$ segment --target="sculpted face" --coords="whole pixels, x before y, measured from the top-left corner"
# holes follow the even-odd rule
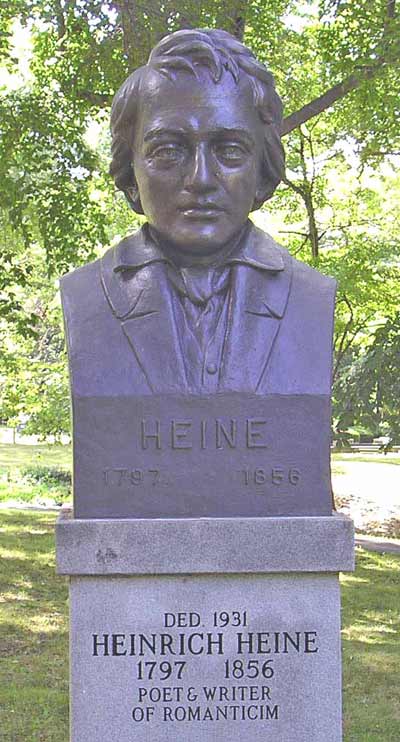
[[[142,206],[150,224],[162,239],[180,250],[197,254],[213,253],[234,239],[246,222],[257,194],[262,193],[261,170],[263,143],[263,126],[255,107],[250,84],[244,79],[237,85],[229,73],[224,73],[222,80],[215,85],[207,70],[200,70],[199,81],[187,73],[179,73],[173,82],[154,72],[149,75],[142,98],[134,144],[133,166]]]

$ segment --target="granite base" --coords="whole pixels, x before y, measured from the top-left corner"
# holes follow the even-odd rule
[[[340,619],[340,595],[337,571],[353,569],[353,538],[351,521],[342,517],[220,520],[216,522],[152,521],[153,540],[145,539],[148,521],[124,521],[125,532],[118,528],[118,521],[79,521],[63,516],[58,523],[58,571],[70,574],[71,718],[71,742],[170,742],[262,742],[340,742],[342,738]],[[127,549],[129,525],[132,543],[141,541],[143,571],[134,548]],[[179,535],[184,545],[192,534],[193,551],[190,556],[177,550]],[[149,571],[167,557],[163,572]],[[311,532],[320,545],[318,557],[312,544]],[[81,541],[83,527],[92,534],[85,542]],[[282,550],[284,533],[293,535]],[[248,541],[256,528],[259,541]],[[193,556],[199,557],[194,571]],[[239,567],[242,553],[244,569]]]

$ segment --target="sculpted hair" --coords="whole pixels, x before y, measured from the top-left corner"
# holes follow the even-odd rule
[[[133,144],[140,96],[145,95],[146,77],[149,71],[153,70],[172,80],[178,71],[184,71],[197,77],[196,67],[207,67],[213,80],[217,85],[225,71],[231,74],[236,83],[245,74],[251,86],[255,105],[265,128],[263,159],[262,165],[265,185],[262,201],[255,203],[253,208],[257,208],[266,200],[271,197],[283,177],[285,164],[283,148],[281,142],[282,112],[282,102],[276,91],[273,76],[265,66],[258,61],[250,50],[227,32],[219,30],[181,30],[166,36],[152,50],[147,64],[134,72],[128,77],[114,97],[111,113],[112,155],[110,170],[117,188],[123,191],[133,209],[139,213],[143,213],[135,182],[132,160]]]

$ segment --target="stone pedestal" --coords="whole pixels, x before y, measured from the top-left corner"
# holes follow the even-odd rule
[[[353,570],[353,528],[350,520],[341,516],[320,517],[157,520],[78,520],[64,513],[57,524],[58,573],[70,576],[71,644],[71,742],[134,742],[213,742],[267,742],[338,742],[342,739],[339,571]]]

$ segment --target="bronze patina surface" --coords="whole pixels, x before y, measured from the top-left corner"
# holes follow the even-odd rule
[[[103,258],[66,275],[61,282],[69,357],[74,423],[74,505],[76,517],[164,517],[270,515],[325,515],[331,511],[329,470],[330,402],[334,281],[291,257],[287,251],[249,221],[249,214],[272,196],[284,173],[284,156],[281,143],[282,105],[271,74],[237,39],[222,31],[179,31],[164,38],[154,49],[147,65],[130,75],[115,96],[111,115],[112,147],[111,173],[132,209],[148,218],[144,227],[106,252]],[[142,429],[155,436],[143,444]]]

